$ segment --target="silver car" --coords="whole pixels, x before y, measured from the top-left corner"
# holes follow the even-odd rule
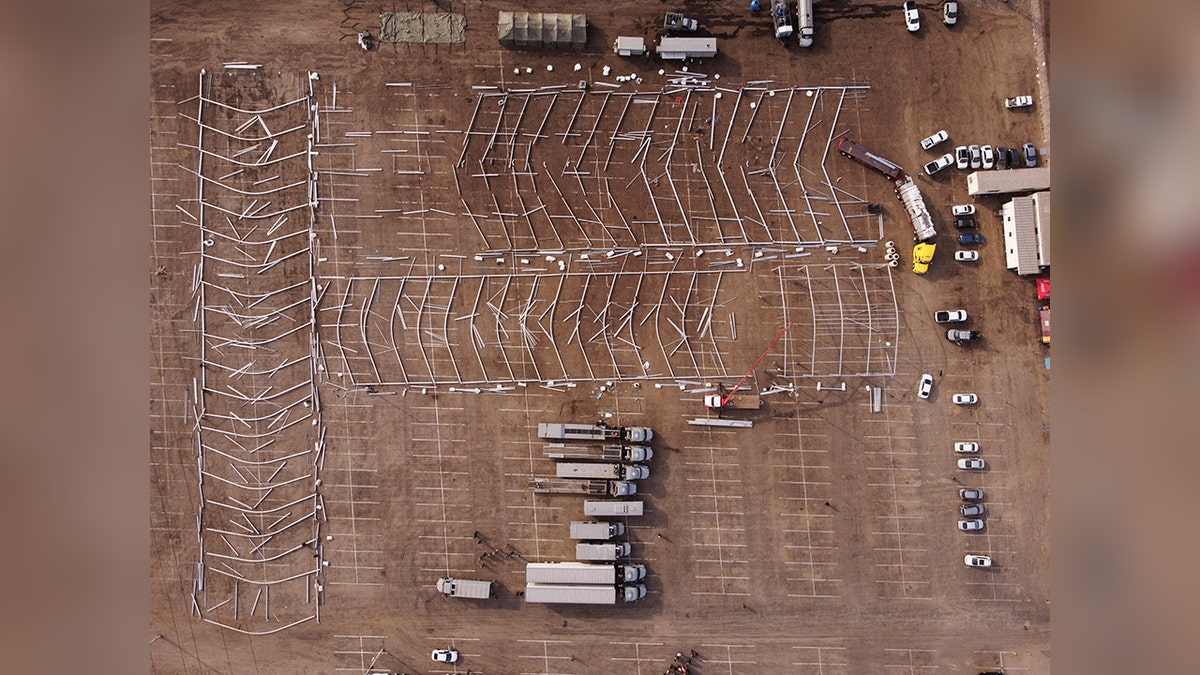
[[[971,519],[967,520],[958,520],[958,528],[962,531],[980,531],[984,529],[985,525],[984,521],[981,519]]]
[[[979,488],[959,488],[959,495],[962,500],[969,501],[977,501],[985,499],[985,494],[983,490]]]
[[[982,157],[981,150],[979,145],[971,144],[968,149],[969,153],[970,169],[979,169],[982,165]]]
[[[977,503],[973,503],[960,506],[960,512],[963,517],[981,517],[985,515],[985,509],[983,504]]]

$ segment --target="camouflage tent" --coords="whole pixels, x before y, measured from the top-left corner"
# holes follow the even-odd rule
[[[499,11],[498,34],[500,43],[507,47],[537,47],[583,49],[587,41],[586,31],[587,27],[586,14],[538,13]]]

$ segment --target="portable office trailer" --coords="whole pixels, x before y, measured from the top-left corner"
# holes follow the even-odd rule
[[[716,38],[710,37],[662,37],[656,51],[663,60],[682,60],[690,58],[707,58],[715,56],[717,52]]]

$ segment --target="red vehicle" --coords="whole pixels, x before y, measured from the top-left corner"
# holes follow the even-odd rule
[[[889,160],[871,152],[864,147],[844,137],[839,142],[837,149],[842,154],[882,173],[892,180],[898,180],[904,173],[902,167]]]

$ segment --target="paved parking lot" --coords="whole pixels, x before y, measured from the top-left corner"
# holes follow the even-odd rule
[[[250,672],[264,662],[281,672],[592,673],[663,673],[676,652],[698,651],[696,673],[1049,672],[1048,387],[1027,284],[1005,271],[996,199],[978,200],[980,229],[990,239],[977,266],[953,262],[948,205],[967,201],[962,172],[919,181],[942,237],[932,271],[919,278],[907,270],[911,230],[887,180],[829,150],[838,137],[851,137],[910,168],[929,160],[916,141],[945,126],[954,144],[1035,138],[1039,119],[1003,111],[995,98],[1033,86],[1028,2],[970,2],[953,32],[925,9],[922,33],[906,35],[895,10],[818,7],[818,48],[790,54],[769,37],[762,14],[706,5],[701,24],[721,39],[721,57],[688,69],[730,89],[681,89],[651,61],[616,59],[606,48],[611,36],[657,27],[660,10],[621,3],[588,13],[602,39],[580,53],[530,53],[495,48],[494,4],[469,5],[466,44],[390,44],[370,55],[325,36],[343,19],[371,22],[374,9],[280,6],[202,13],[187,7],[162,8],[154,50],[151,227],[154,276],[152,600],[154,672]],[[194,316],[250,311],[196,293],[197,279],[230,285],[276,281],[308,303],[313,324],[306,358],[322,414],[278,443],[301,453],[286,469],[312,472],[312,528],[286,555],[315,561],[299,590],[270,599],[198,588],[196,562],[216,554],[208,518],[195,453],[197,355],[205,335]],[[311,266],[269,268],[248,281],[194,266],[205,248],[194,210],[227,171],[198,163],[194,97],[199,68],[209,69],[207,95],[239,109],[263,109],[313,90],[312,168],[322,204],[310,226]],[[636,487],[647,513],[625,519],[633,560],[648,565],[646,598],[617,607],[528,605],[521,596],[525,562],[574,559],[567,524],[583,518],[581,496],[531,492],[529,479],[554,474],[536,423],[598,421],[655,428],[651,475]],[[762,410],[721,413],[755,422],[751,429],[693,426],[705,392],[733,384],[790,321],[792,325],[748,383],[764,394]],[[932,311],[965,307],[984,340],[968,348],[947,343]],[[486,602],[442,597],[433,586],[444,575],[493,580],[496,596]],[[963,485],[986,490],[986,530],[964,534],[955,527]],[[294,25],[299,43],[260,44],[227,27],[256,24]],[[636,93],[598,84],[602,65],[636,70],[646,81]],[[278,421],[268,383],[251,389],[230,377],[254,413]],[[978,441],[987,471],[958,471],[953,442]],[[241,72],[218,65],[263,49],[273,57],[263,71]],[[244,487],[271,494],[270,478],[229,465]],[[258,190],[280,179],[246,166],[236,185]],[[254,445],[235,461],[258,468],[274,447]],[[239,612],[232,630],[203,622],[201,614]],[[431,663],[430,650],[453,647],[463,656],[457,664]],[[306,500],[246,519],[264,527]],[[932,398],[917,399],[916,382],[926,372],[936,375]],[[967,552],[992,556],[991,570],[965,568]],[[888,268],[881,247],[898,241],[901,264]],[[950,396],[977,392],[978,406],[954,406]],[[259,370],[280,354],[254,346]],[[222,107],[230,128],[253,119]],[[256,230],[230,218],[239,239]]]

